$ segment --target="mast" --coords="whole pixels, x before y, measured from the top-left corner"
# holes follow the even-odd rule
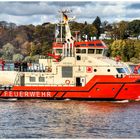
[[[73,52],[74,50],[73,48],[74,44],[73,46],[74,40],[74,38],[71,34],[70,28],[69,25],[69,21],[71,21],[75,18],[69,18],[67,14],[71,12],[70,10],[61,10],[59,11],[61,19],[60,20],[60,39],[61,43],[64,43],[63,47],[62,51],[63,49],[63,53],[62,53],[65,58],[65,56],[68,57],[74,56]],[[63,42],[63,26],[65,26],[65,42]]]
[[[63,13],[61,11],[61,19],[60,24],[60,28],[61,32],[60,30],[61,35],[60,33],[60,39],[62,43],[62,32],[63,26],[62,28],[63,24],[62,26]]]

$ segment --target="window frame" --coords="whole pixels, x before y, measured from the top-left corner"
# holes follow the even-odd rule
[[[29,79],[30,82],[36,82],[36,77],[32,76],[30,76]],[[34,80],[33,81],[33,79],[34,79]]]
[[[96,49],[96,54],[102,54],[103,53],[103,49]],[[99,53],[97,53],[99,51]],[[101,51],[101,52],[100,51]]]
[[[116,69],[118,73],[122,73],[125,74],[127,72],[123,69],[125,68],[116,68]],[[119,71],[122,70],[124,71]]]
[[[38,79],[39,82],[45,82],[45,77],[40,76]],[[43,80],[40,80],[40,78],[43,78]]]
[[[95,49],[88,49],[88,54],[95,54]],[[93,53],[89,53],[89,50],[94,50]]]
[[[63,50],[61,49],[57,49],[55,50],[57,54],[62,54]],[[61,52],[58,52],[58,50],[61,50]]]

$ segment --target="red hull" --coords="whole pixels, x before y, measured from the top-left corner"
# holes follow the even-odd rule
[[[101,75],[103,76],[95,76],[83,87],[73,87],[69,86],[65,87],[57,87],[49,86],[51,87],[45,86],[15,86],[10,90],[1,90],[0,97],[7,98],[17,97],[18,98],[39,98],[58,99],[64,99],[68,98],[73,99],[104,99],[121,100],[125,99],[132,100],[140,99],[140,82],[136,82],[140,79],[140,76],[138,75],[132,75],[126,76],[123,78],[116,78],[113,76],[105,76]]]

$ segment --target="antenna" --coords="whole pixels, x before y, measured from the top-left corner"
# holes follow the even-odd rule
[[[78,40],[78,34],[81,32],[77,30],[78,31],[73,31],[75,34],[75,38],[77,42]]]

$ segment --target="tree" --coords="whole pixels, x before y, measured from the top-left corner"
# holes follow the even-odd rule
[[[27,41],[25,42],[21,45],[20,52],[23,56],[25,56],[30,55],[31,47],[31,43],[30,43]]]
[[[114,23],[112,24],[111,37],[115,40],[119,38],[119,32],[118,27],[116,23]]]
[[[97,30],[97,36],[96,36],[98,40],[101,33],[101,21],[99,17],[97,16],[93,23],[93,24]]]
[[[122,56],[122,51],[125,45],[125,41],[123,40],[116,40],[112,43],[111,48],[111,53],[113,57],[115,57],[119,55],[120,56]]]
[[[8,43],[7,44],[3,46],[2,53],[3,51],[3,56],[2,57],[7,60],[12,60],[14,52],[14,46],[12,44]]]
[[[19,54],[14,54],[13,56],[13,60],[14,62],[18,61],[19,62],[20,60],[20,63],[23,59],[24,58],[23,55]]]
[[[87,25],[87,21],[85,21],[84,25],[86,26]]]
[[[32,42],[31,45],[31,49],[30,56],[39,55],[40,55],[42,51],[41,50],[41,44],[40,43],[36,43]]]
[[[26,56],[24,59],[25,62],[32,62],[32,57],[30,56]]]
[[[125,61],[133,61],[133,63],[135,59],[135,63],[137,59],[137,63],[140,59],[140,46],[139,48],[140,44],[140,41],[138,40],[132,40],[128,39],[130,40],[126,39],[128,40],[115,40],[112,44],[109,49],[110,49],[111,55],[111,56],[115,57],[119,55],[120,57],[121,55],[122,60]]]
[[[128,54],[126,53],[128,53],[127,49],[129,48],[127,48],[125,40],[115,40],[112,44],[110,50],[111,48],[111,54],[113,57],[120,56],[123,61],[128,61],[128,57],[127,59]]]
[[[131,36],[136,37],[137,37],[137,39],[140,34],[140,20],[133,20],[133,21],[128,23],[128,30]]]
[[[134,40],[134,45],[135,51],[134,49],[135,53],[135,58],[139,59],[140,61],[140,40]],[[132,40],[131,39],[131,41],[132,41]]]
[[[42,49],[41,51],[43,52],[40,54],[46,55],[49,51],[50,53],[51,47],[50,49],[49,45],[47,41],[45,42],[43,42]]]
[[[32,57],[32,61],[37,62],[38,62],[40,57],[42,56],[38,55],[35,55]]]
[[[128,26],[128,22],[124,21],[122,21],[118,23],[118,27],[119,39],[126,39],[128,36],[128,29],[127,31]]]
[[[93,25],[87,24],[89,25],[86,25],[83,29],[83,34],[87,35],[88,37],[89,40],[91,36],[92,37],[97,36],[97,32],[98,32],[95,26]]]

